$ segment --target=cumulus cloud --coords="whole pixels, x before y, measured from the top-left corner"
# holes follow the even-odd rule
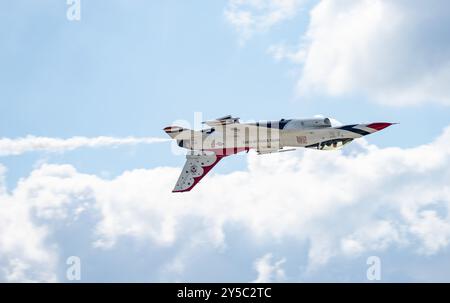
[[[53,279],[52,270],[60,243],[50,237],[62,226],[75,223],[86,213],[93,214],[87,237],[96,251],[112,251],[123,241],[135,241],[149,247],[174,248],[173,263],[160,263],[161,269],[179,275],[188,270],[190,260],[208,247],[212,250],[226,250],[228,238],[227,226],[239,226],[240,230],[250,235],[246,245],[254,246],[260,243],[298,243],[306,247],[305,264],[286,256],[290,266],[301,265],[309,272],[320,270],[334,259],[380,253],[392,249],[410,252],[418,256],[434,255],[447,249],[450,241],[450,127],[432,142],[412,148],[379,148],[359,139],[341,151],[329,152],[311,150],[260,156],[249,152],[247,170],[222,175],[211,172],[191,193],[173,194],[171,190],[179,175],[180,168],[162,167],[127,171],[111,180],[80,172],[71,165],[44,164],[22,179],[12,191],[1,189],[0,230],[0,279]],[[255,263],[261,279],[281,273],[281,262],[267,255]],[[46,273],[43,278],[30,273]],[[180,246],[184,242],[197,244]]]
[[[150,144],[169,141],[169,139],[148,137],[139,138],[133,137],[118,138],[103,136],[90,138],[78,136],[66,139],[43,137],[28,136],[21,138],[0,138],[0,156],[4,156],[19,155],[28,152],[36,151],[55,152],[63,152],[85,147],[91,148],[108,147],[116,147],[124,145]]]
[[[8,282],[56,281],[56,271],[57,256],[52,248],[46,245],[45,240],[49,230],[44,226],[38,226],[33,222],[30,211],[30,206],[27,193],[20,193],[12,196],[7,193],[3,180],[5,168],[0,165],[0,273],[0,280]]]
[[[235,27],[241,38],[241,41],[244,41],[251,37],[255,32],[260,32],[268,30],[275,25],[283,21],[293,18],[298,12],[303,0],[230,0],[225,11],[225,16],[228,22]]]
[[[262,257],[256,260],[254,266],[258,274],[257,279],[253,282],[260,283],[267,283],[281,281],[285,278],[285,274],[284,270],[281,266],[287,261],[283,258],[272,263],[273,256],[270,252]]]
[[[423,1],[355,0],[340,2],[329,0],[322,0],[310,11],[310,22],[298,48],[285,45],[274,45],[268,49],[277,60],[284,58],[296,63],[301,63],[301,74],[298,84],[299,93],[303,95],[318,93],[324,93],[334,96],[357,93],[363,94],[382,104],[397,106],[413,105],[425,103],[434,103],[450,105],[450,51],[449,28],[450,6],[448,1],[442,0]]]

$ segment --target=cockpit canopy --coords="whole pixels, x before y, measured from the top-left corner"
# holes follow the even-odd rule
[[[331,122],[329,118],[315,118],[311,119],[297,119],[285,120],[288,121],[283,129],[301,129],[320,128],[324,128],[331,127]]]

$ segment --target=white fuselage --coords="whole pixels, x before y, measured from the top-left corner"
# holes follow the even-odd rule
[[[264,122],[231,124],[215,126],[209,129],[201,131],[191,131],[189,136],[179,141],[179,146],[193,150],[206,151],[210,150],[216,152],[222,150],[225,152],[230,149],[246,150],[255,149],[260,153],[268,153],[278,151],[286,147],[307,147],[321,149],[336,149],[353,140],[362,136],[362,134],[344,129],[331,127],[330,119],[296,119]]]

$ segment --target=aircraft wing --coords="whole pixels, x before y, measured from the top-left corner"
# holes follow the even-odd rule
[[[186,162],[184,166],[180,176],[172,192],[184,192],[189,191],[211,170],[224,156],[217,155],[213,152],[192,152],[186,155]]]

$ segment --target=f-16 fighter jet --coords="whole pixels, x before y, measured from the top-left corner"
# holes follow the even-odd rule
[[[177,126],[169,126],[163,129],[169,136],[177,141],[178,146],[189,150],[186,156],[187,160],[172,192],[184,192],[189,191],[223,158],[243,151],[247,152],[251,149],[255,149],[258,154],[264,154],[289,151],[299,147],[321,150],[333,150],[338,149],[356,139],[383,129],[395,123],[378,122],[367,124],[355,124],[333,127],[329,118],[297,119],[283,119],[276,121],[272,121],[245,123],[240,123],[238,118],[228,115],[214,120],[202,122],[209,127],[196,131]]]

